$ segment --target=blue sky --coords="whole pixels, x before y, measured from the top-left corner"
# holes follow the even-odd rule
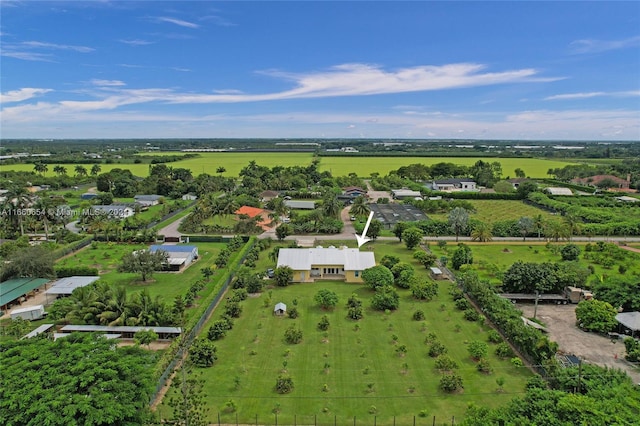
[[[1,1],[0,42],[1,134],[3,138],[414,138],[608,140],[640,140],[640,2],[301,2],[113,1],[46,2]]]

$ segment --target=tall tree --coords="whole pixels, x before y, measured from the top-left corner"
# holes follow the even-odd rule
[[[531,218],[527,217],[522,217],[518,220],[517,225],[518,229],[523,238],[523,241],[526,241],[526,238],[527,234],[531,233],[535,228],[535,226],[534,222]]]
[[[83,177],[87,176],[87,168],[81,165],[76,165],[74,169],[77,177]]]
[[[101,171],[101,166],[98,164],[94,164],[91,168],[90,174],[93,176],[97,176]]]
[[[476,223],[471,232],[472,241],[487,242],[492,241],[493,236],[492,234],[492,230],[491,226],[487,223],[483,222]]]
[[[0,425],[48,425],[57,426],[78,424],[102,426],[121,424],[148,424],[150,419],[148,407],[154,384],[152,370],[155,356],[140,348],[133,347],[119,348],[114,341],[90,334],[75,334],[53,341],[46,339],[29,339],[12,342],[3,342],[0,357],[2,388],[0,402]]]
[[[42,175],[43,175],[48,171],[48,167],[47,164],[41,162],[37,162],[34,166],[34,171]]]
[[[467,227],[469,216],[467,210],[461,207],[456,207],[450,211],[448,217],[448,221],[451,228],[456,236],[456,242],[458,241],[459,235],[465,231]]]
[[[148,250],[141,250],[134,252],[125,254],[121,260],[121,265],[117,268],[121,272],[127,272],[140,273],[143,282],[153,275],[154,272],[161,269],[166,262],[168,255],[167,253],[161,250],[152,253]]]
[[[337,198],[335,194],[331,192],[327,192],[323,198],[322,206],[322,210],[325,216],[332,218],[338,218],[343,205]]]
[[[355,198],[350,210],[350,214],[354,216],[365,216],[369,214],[370,209],[366,202],[365,196],[359,196]]]

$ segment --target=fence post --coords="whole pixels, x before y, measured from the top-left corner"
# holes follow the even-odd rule
[[[236,411],[236,426],[239,426],[238,418],[238,414]]]
[[[221,420],[219,411],[217,415],[218,421],[218,426],[222,425],[221,424]]]
[[[354,416],[353,421],[353,426],[356,426],[356,416]]]
[[[416,418],[414,414],[413,419],[413,426],[416,426]]]
[[[452,424],[451,422],[452,426],[456,425],[455,424],[455,416],[452,416]]]
[[[377,424],[377,416],[374,416],[374,426],[378,425]]]
[[[393,419],[393,426],[396,426],[396,418],[394,414]]]
[[[294,426],[297,426],[297,416],[298,415],[294,414]]]
[[[258,426],[258,416],[256,413],[255,418],[255,425]]]
[[[435,426],[436,422],[436,417],[434,414],[433,419],[433,421],[432,425]]]

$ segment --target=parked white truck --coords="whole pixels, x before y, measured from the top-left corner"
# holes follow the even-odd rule
[[[44,310],[44,305],[37,305],[13,310],[11,313],[11,319],[21,318],[25,320],[30,320],[30,321],[42,319],[46,314]]]

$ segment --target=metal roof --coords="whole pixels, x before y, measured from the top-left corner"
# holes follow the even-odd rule
[[[47,283],[50,280],[42,278],[22,278],[10,280],[0,283],[0,306],[3,306],[19,298],[19,297],[36,289]]]
[[[157,201],[162,198],[162,196],[154,194],[146,195],[148,194],[142,194],[140,195],[135,195],[134,198],[135,200],[150,201]]]
[[[287,305],[281,302],[279,303],[277,303],[274,308],[274,311],[283,310],[281,311],[286,311],[287,307],[285,306]]]
[[[148,326],[109,326],[87,325],[67,325],[61,328],[61,332],[72,332],[76,331],[81,332],[98,332],[121,333],[134,333],[143,330],[151,330],[157,333],[181,334],[181,327],[170,327]]]
[[[315,207],[315,201],[309,201],[289,200],[285,200],[284,203],[286,206],[292,209],[314,209]]]
[[[168,254],[175,253],[190,253],[196,250],[197,252],[197,247],[190,245],[151,245],[149,249],[152,254],[158,250],[166,251]]]
[[[615,316],[616,320],[623,325],[628,328],[634,331],[640,330],[640,312],[634,311],[636,312],[630,312],[620,313]]]
[[[373,252],[361,252],[357,249],[353,248],[325,248],[320,247],[316,248],[295,248],[283,248],[279,250],[278,261],[277,266],[288,266],[295,270],[310,270],[313,266],[320,265],[334,265],[343,266],[345,270],[363,270],[375,266],[375,258]]]
[[[73,290],[80,287],[84,287],[100,279],[100,277],[96,276],[74,276],[70,277],[62,278],[54,282],[52,286],[45,294],[53,294],[57,295],[64,294],[72,294]]]
[[[50,329],[55,325],[53,324],[42,324],[37,328],[21,338],[21,340],[31,338],[48,331]]]
[[[31,305],[33,306],[22,307],[24,308],[14,309],[11,313],[11,314],[15,314],[19,313],[30,312],[36,310],[44,310],[44,306],[42,305]]]

